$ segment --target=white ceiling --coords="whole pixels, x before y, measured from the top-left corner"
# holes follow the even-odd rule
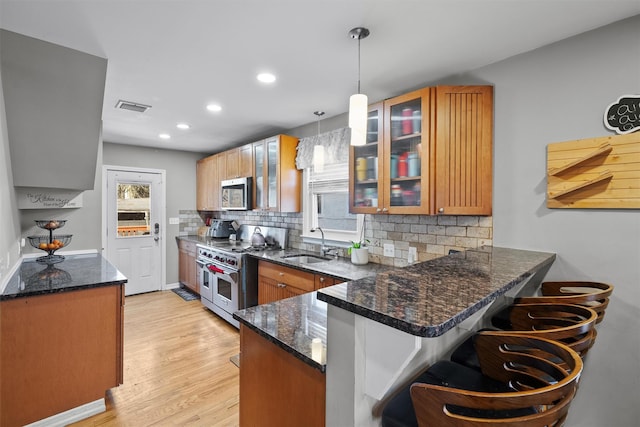
[[[313,111],[324,110],[327,118],[346,112],[349,96],[357,90],[357,43],[346,34],[352,27],[367,26],[372,34],[361,42],[361,88],[371,102],[384,99],[448,76],[459,74],[640,13],[640,0],[90,0],[0,0],[0,27],[109,59],[103,111],[103,140],[110,142],[211,153],[316,121]],[[139,113],[113,108],[119,99],[152,105],[146,113]],[[262,70],[275,73],[278,81],[268,87],[254,78]],[[224,109],[216,115],[205,110],[206,103],[218,102]],[[183,132],[174,126],[181,121],[191,124],[191,129]],[[167,141],[157,138],[164,131],[173,137]]]

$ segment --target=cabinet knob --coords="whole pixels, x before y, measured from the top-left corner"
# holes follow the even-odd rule
[[[284,276],[284,272],[279,272],[279,276]]]
[[[378,209],[377,207],[376,212],[380,212],[383,210],[379,208]]]
[[[279,283],[276,285],[280,288],[283,288],[287,286],[285,285],[287,284]]]
[[[325,278],[324,277],[320,277],[319,280],[322,284],[325,280]]]
[[[440,213],[444,213],[444,208],[439,208],[438,212]]]
[[[388,212],[388,210],[386,207],[382,209],[382,212]]]

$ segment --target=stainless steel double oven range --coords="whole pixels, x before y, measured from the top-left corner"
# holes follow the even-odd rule
[[[197,276],[202,304],[209,309],[237,328],[239,328],[239,322],[233,318],[232,314],[236,311],[257,305],[258,299],[257,272],[257,260],[248,258],[245,254],[259,250],[271,250],[280,248],[280,242],[285,243],[286,239],[286,229],[281,240],[271,239],[272,245],[261,248],[253,248],[247,241],[247,235],[250,239],[249,229],[252,233],[254,227],[243,226],[244,230],[237,234],[242,238],[237,242],[231,242],[226,239],[212,239],[205,244],[197,244]],[[268,238],[269,232],[281,235],[280,229],[273,228],[262,233]],[[267,227],[261,227],[263,231]]]

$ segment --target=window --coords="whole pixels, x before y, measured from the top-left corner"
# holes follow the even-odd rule
[[[304,169],[303,174],[304,195],[303,204],[303,237],[312,238],[321,238],[317,233],[311,233],[310,230],[317,227],[321,227],[325,235],[325,240],[334,241],[333,245],[343,243],[348,243],[359,239],[359,231],[362,227],[364,215],[349,213],[349,187],[348,162],[324,165],[322,172],[315,170],[313,166]]]

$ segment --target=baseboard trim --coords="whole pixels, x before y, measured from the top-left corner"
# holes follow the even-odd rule
[[[169,290],[181,287],[179,282],[173,282],[175,283],[171,283],[165,284],[162,288],[162,290]]]
[[[105,399],[103,398],[77,407],[30,424],[24,427],[63,427],[67,425],[87,418],[106,411]]]

